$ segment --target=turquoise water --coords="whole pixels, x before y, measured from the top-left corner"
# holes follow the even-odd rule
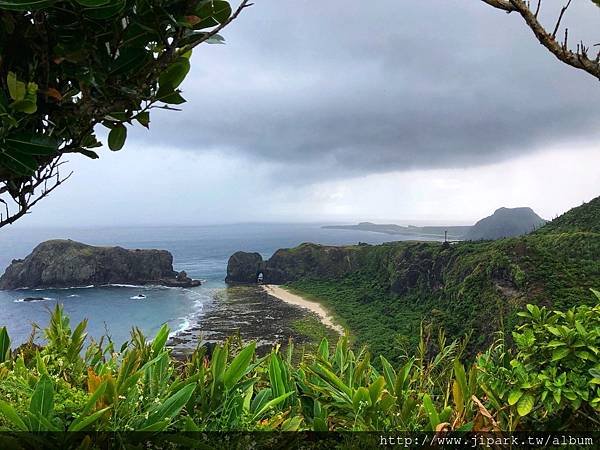
[[[168,323],[174,332],[183,331],[193,322],[197,324],[208,310],[220,307],[215,295],[226,287],[224,281],[228,257],[237,250],[256,251],[268,259],[276,249],[296,246],[304,241],[335,245],[350,244],[360,242],[379,243],[392,240],[390,236],[351,230],[326,230],[317,225],[295,224],[245,224],[235,225],[187,227],[133,227],[85,229],[31,229],[5,228],[0,230],[0,270],[4,270],[14,258],[24,258],[37,244],[48,239],[67,238],[94,245],[117,245],[127,248],[152,248],[168,250],[174,255],[174,270],[184,270],[193,278],[206,280],[199,288],[188,289],[153,286],[117,286],[40,290],[0,291],[0,326],[7,326],[12,342],[18,345],[28,339],[34,322],[43,327],[47,322],[49,310],[58,302],[62,303],[74,322],[87,318],[89,322],[88,329],[90,336],[98,338],[107,332],[117,344],[127,340],[131,327],[137,326],[150,336],[164,323]],[[44,301],[22,302],[24,297],[44,297]],[[146,299],[133,298],[143,293]]]

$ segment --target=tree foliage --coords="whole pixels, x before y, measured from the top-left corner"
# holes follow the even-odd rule
[[[172,109],[186,101],[181,94],[180,86],[190,69],[191,50],[201,43],[220,43],[224,40],[217,33],[234,19],[248,4],[247,0],[234,12],[226,0],[0,0],[0,184],[0,194],[8,194],[16,205],[16,210],[10,210],[5,200],[0,199],[6,207],[0,219],[0,226],[10,223],[22,216],[39,198],[43,197],[61,182],[58,159],[64,154],[75,153],[98,159],[95,149],[102,145],[96,134],[96,125],[100,124],[109,129],[108,144],[111,150],[121,150],[126,140],[128,127],[138,124],[148,128],[150,121],[150,111],[154,108]]]

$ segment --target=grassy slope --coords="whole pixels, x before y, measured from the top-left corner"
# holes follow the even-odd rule
[[[349,275],[335,279],[305,279],[289,284],[292,288],[320,300],[348,326],[360,344],[368,344],[372,351],[398,359],[405,348],[413,349],[418,340],[420,324],[422,319],[434,329],[443,328],[454,338],[473,330],[469,348],[473,353],[491,343],[495,330],[510,330],[516,321],[516,311],[528,303],[544,304],[563,309],[577,304],[594,302],[588,288],[600,286],[600,198],[585,205],[574,209],[531,235],[489,242],[463,242],[444,249],[439,243],[399,243],[360,248],[360,269]]]

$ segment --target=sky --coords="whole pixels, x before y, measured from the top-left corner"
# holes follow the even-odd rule
[[[547,220],[600,194],[600,84],[594,77],[561,64],[537,43],[518,15],[502,13],[476,0],[376,0],[367,3],[358,1],[258,0],[223,32],[227,45],[203,45],[194,51],[191,71],[181,88],[187,102],[181,112],[152,111],[150,129],[131,128],[125,148],[117,153],[102,148],[98,162],[75,156],[68,158],[73,177],[16,226],[183,225],[255,222],[308,222],[351,223],[364,220],[415,225],[425,223],[470,224],[501,207],[529,206]],[[600,9],[585,0],[578,0],[564,16],[572,40],[596,43]],[[550,27],[559,11],[544,5],[541,19]]]

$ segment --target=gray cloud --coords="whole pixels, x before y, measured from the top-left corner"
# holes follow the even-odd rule
[[[500,161],[536,150],[557,139],[594,138],[600,121],[600,85],[588,75],[563,65],[542,49],[516,14],[507,16],[475,0],[443,0],[350,2],[346,0],[311,1],[257,0],[256,4],[226,31],[227,46],[205,46],[195,51],[192,72],[184,85],[184,113],[158,112],[153,119],[151,132],[137,131],[132,135],[137,142],[174,146],[196,152],[217,150],[273,163],[286,163],[309,172],[316,178],[427,168],[473,166]],[[591,37],[600,12],[589,2],[578,2],[565,18],[574,40]],[[557,11],[544,10],[549,21]]]

